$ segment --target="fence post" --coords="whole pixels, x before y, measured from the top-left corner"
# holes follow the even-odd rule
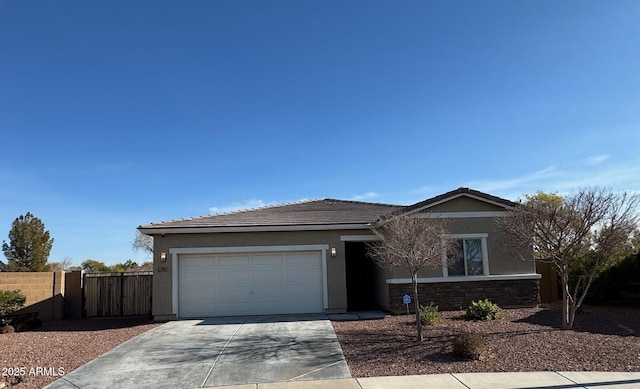
[[[119,315],[121,318],[124,314],[124,287],[124,272],[120,272],[120,298]]]
[[[82,282],[82,286],[81,311],[81,315],[84,319],[85,318],[87,317],[86,306],[86,295],[85,297],[86,292],[85,287],[86,289],[86,278],[87,274],[83,272],[81,274]]]

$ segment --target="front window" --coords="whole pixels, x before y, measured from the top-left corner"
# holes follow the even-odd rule
[[[451,250],[446,257],[446,276],[480,276],[485,274],[484,267],[486,259],[485,251],[483,244],[487,240],[482,238],[465,238],[461,239],[457,239]]]

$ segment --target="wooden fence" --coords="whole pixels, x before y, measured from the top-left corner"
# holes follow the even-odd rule
[[[152,314],[152,283],[153,277],[152,272],[119,272],[117,273],[85,273],[83,281],[83,316],[88,318],[99,317],[138,316]]]

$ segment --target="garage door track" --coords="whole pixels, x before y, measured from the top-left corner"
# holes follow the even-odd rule
[[[329,320],[323,315],[288,315],[284,316],[270,316],[219,318],[177,321],[167,323],[130,340],[52,383],[48,388],[103,388],[107,387],[130,388],[150,387],[157,388],[191,388],[243,384],[342,378],[351,377],[340,346]]]

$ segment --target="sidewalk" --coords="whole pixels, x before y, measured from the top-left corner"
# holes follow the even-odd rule
[[[535,388],[564,389],[596,388],[603,389],[627,389],[640,388],[640,372],[521,372],[515,373],[507,372],[505,373],[466,373],[402,376],[377,377],[342,379],[314,381],[297,381],[274,383],[240,385],[220,387],[226,389],[356,389],[413,389],[418,388],[441,389],[531,389]]]

